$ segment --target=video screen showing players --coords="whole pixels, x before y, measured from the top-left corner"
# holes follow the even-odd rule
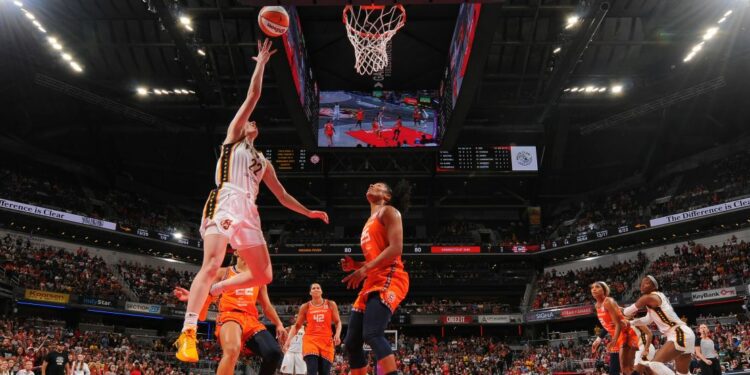
[[[317,135],[319,147],[374,148],[427,147],[438,147],[438,122],[436,116],[436,109],[439,104],[436,91],[399,92],[389,91],[364,92],[342,91],[321,91]]]

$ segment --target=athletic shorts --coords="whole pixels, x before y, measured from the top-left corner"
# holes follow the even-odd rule
[[[610,352],[615,353],[620,351],[625,346],[633,348],[639,348],[639,338],[635,331],[630,327],[626,327],[621,333],[615,346]]]
[[[302,355],[302,353],[296,352],[292,352],[288,351],[284,356],[280,370],[281,373],[286,374],[306,374],[307,371],[306,364]]]
[[[202,237],[211,234],[220,234],[225,236],[229,239],[229,243],[233,249],[239,249],[263,245],[267,244],[261,229],[261,223],[257,206],[244,191],[228,184],[220,189],[212,189],[204,208],[200,231]]]
[[[303,357],[309,355],[315,355],[325,359],[332,363],[334,358],[334,346],[332,337],[320,336],[315,336],[303,335],[302,352]]]
[[[669,329],[666,334],[667,340],[673,342],[677,350],[683,353],[693,354],[695,347],[695,337],[694,333],[690,327],[683,325],[678,325]]]
[[[231,321],[239,324],[242,330],[242,341],[244,342],[251,337],[261,331],[266,330],[265,325],[260,322],[257,318],[247,313],[235,311],[228,312],[220,312],[216,321],[216,336],[220,339],[221,326]]]
[[[352,310],[364,313],[370,293],[378,292],[381,302],[385,305],[394,313],[408,292],[410,283],[408,273],[402,270],[398,270],[390,274],[382,275],[370,275],[365,279],[365,283],[352,306]]]

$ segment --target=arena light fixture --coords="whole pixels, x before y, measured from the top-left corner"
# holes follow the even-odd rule
[[[561,51],[561,47],[557,47],[551,52],[554,54],[556,54],[560,52]]]
[[[566,20],[566,24],[565,28],[566,30],[572,28],[577,25],[580,21],[580,17],[577,15],[574,14],[569,16],[568,17]]]
[[[74,59],[72,54],[64,50],[62,41],[55,37],[46,37],[47,41],[53,49],[59,53],[63,61],[75,72],[80,73],[83,71],[83,65]],[[35,28],[42,34],[47,34],[47,30],[39,19],[30,11],[24,7],[24,5],[21,1],[17,0],[12,3],[17,6],[31,25]]]
[[[719,28],[715,26],[713,27],[708,28],[703,36],[703,39],[704,41],[709,40],[715,36],[719,29]]]
[[[206,56],[206,54],[204,50],[202,49],[197,49],[197,53],[202,56]]]
[[[184,28],[189,31],[194,31],[192,27],[192,22],[190,18],[186,16],[180,16],[179,19],[179,21],[183,28]]]
[[[180,232],[176,232],[172,234],[175,239],[181,239],[183,238],[183,234]]]
[[[145,96],[148,95],[148,89],[144,87],[137,87],[136,90],[137,94],[141,96]]]
[[[623,90],[623,86],[618,84],[619,85],[613,85],[611,88],[611,92],[614,94],[622,94]]]

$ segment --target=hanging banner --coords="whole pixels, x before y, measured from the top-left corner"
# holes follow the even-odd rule
[[[714,289],[695,292],[691,292],[691,297],[693,302],[699,302],[703,301],[720,299],[732,297],[737,297],[737,290],[733,287],[728,287],[726,288]]]
[[[666,216],[650,220],[650,226],[653,227],[680,222],[688,220],[722,213],[739,209],[750,208],[750,198],[746,198],[703,208]]]
[[[481,246],[431,246],[431,253],[440,254],[456,254],[477,253],[481,252]]]
[[[0,198],[0,208],[21,212],[33,215],[41,216],[70,222],[112,230],[116,230],[116,224],[112,222],[91,218],[52,209],[21,203]]]
[[[479,315],[477,318],[479,323],[488,324],[503,324],[510,323],[511,319],[509,315]]]
[[[37,290],[29,289],[25,290],[24,298],[30,300],[63,304],[68,304],[70,296],[69,294]]]
[[[157,314],[161,314],[161,307],[160,305],[132,302],[128,301],[125,305],[125,309],[131,311],[143,313]]]
[[[469,324],[473,322],[473,317],[469,315],[445,315],[441,317],[440,321],[444,324],[456,325]]]
[[[586,305],[584,306],[580,306],[567,308],[560,310],[560,317],[563,318],[592,315],[595,313],[593,305]]]

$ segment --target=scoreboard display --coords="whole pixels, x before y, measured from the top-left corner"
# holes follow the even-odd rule
[[[293,148],[266,148],[259,149],[272,164],[277,172],[318,172],[322,170],[322,159],[319,154],[305,149]]]
[[[469,171],[517,172],[534,172],[538,171],[537,155],[535,146],[459,146],[452,150],[448,151],[439,151],[438,155],[436,168],[438,172]]]

